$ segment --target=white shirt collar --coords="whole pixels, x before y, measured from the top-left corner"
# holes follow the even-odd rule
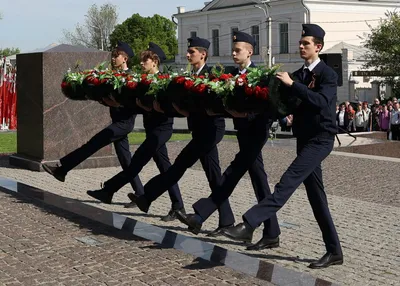
[[[243,74],[247,72],[247,68],[252,64],[251,60],[247,66],[245,66],[247,67],[242,70],[239,69],[239,74]]]
[[[318,57],[315,61],[308,66],[305,65],[307,64],[304,64],[303,69],[307,69],[306,68],[310,71],[312,71],[321,61],[320,57],[319,59]]]
[[[194,74],[199,75],[202,70],[206,64],[204,64],[204,65],[199,68],[199,70]]]

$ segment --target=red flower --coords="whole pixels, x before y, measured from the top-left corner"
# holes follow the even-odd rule
[[[246,95],[250,96],[253,95],[253,88],[248,86],[245,86],[245,91]]]
[[[137,87],[138,83],[133,81],[128,81],[130,82],[127,82],[126,86],[130,89],[135,89]]]
[[[190,90],[194,85],[194,82],[191,80],[187,80],[186,82],[185,80],[184,87],[186,90]]]
[[[147,74],[143,74],[142,73],[141,78],[142,81],[147,79]]]
[[[114,76],[117,77],[124,75],[120,73],[115,73]]]
[[[61,88],[64,89],[65,89],[71,85],[67,82],[64,82],[64,80],[61,84]]]
[[[207,88],[207,86],[205,84],[201,83],[202,84],[198,84],[198,85],[193,87],[193,91],[199,94],[205,93],[205,92]]]
[[[89,76],[87,79],[87,80],[89,83],[98,86],[96,85],[100,85],[100,81],[97,77]]]
[[[103,84],[107,82],[107,79],[104,79],[100,80],[100,83]]]
[[[257,86],[255,90],[255,96],[260,99],[266,100],[268,99],[269,91],[268,87],[266,87],[262,88]]]
[[[233,76],[230,74],[223,74],[218,78],[223,81],[227,80]]]
[[[218,82],[220,80],[218,78],[214,78],[213,80],[212,78],[212,82]]]
[[[181,84],[185,83],[186,80],[185,77],[181,76],[177,77],[176,76],[175,81],[176,83]]]

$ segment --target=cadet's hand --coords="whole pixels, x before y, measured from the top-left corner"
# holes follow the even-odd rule
[[[292,126],[293,120],[293,115],[288,115],[287,117],[286,115],[287,122],[287,126]]]
[[[164,110],[161,109],[160,103],[156,100],[154,100],[153,103],[153,109],[158,112],[163,113],[164,113]]]
[[[278,72],[277,74],[277,78],[282,81],[285,85],[290,86],[292,86],[294,82],[290,77],[288,73],[286,72]]]
[[[106,97],[102,98],[102,102],[108,106],[114,107],[118,107],[121,106],[120,103],[117,102],[111,94],[110,97]]]
[[[144,106],[138,98],[136,98],[136,102],[137,106],[138,106],[144,110],[148,112],[149,112],[153,109],[150,107]]]
[[[223,115],[223,113],[216,113],[214,112],[210,109],[206,109],[206,112],[208,116],[214,116]]]
[[[235,110],[226,109],[226,111],[232,115],[233,117],[238,118],[246,118],[248,117],[248,113],[246,112],[238,112]]]
[[[172,103],[173,106],[176,111],[182,115],[186,117],[190,116],[189,115],[189,112],[185,110],[181,109],[174,103]]]

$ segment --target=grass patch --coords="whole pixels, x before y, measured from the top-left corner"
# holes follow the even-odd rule
[[[17,132],[0,132],[0,154],[9,153],[17,153]],[[139,145],[144,141],[146,136],[144,132],[133,132],[128,135],[129,143],[133,145]],[[169,141],[169,142],[176,141],[185,141],[193,139],[190,133],[174,133]],[[236,135],[225,135],[223,139],[236,139]]]
[[[0,132],[0,154],[9,153],[15,153],[17,150],[17,133],[15,132]]]

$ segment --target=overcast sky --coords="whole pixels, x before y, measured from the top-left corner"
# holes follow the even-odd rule
[[[35,0],[0,0],[0,13],[3,19],[0,22],[0,48],[12,47],[16,47],[20,48],[22,52],[25,52],[45,47],[53,43],[59,42],[63,35],[62,33],[63,29],[72,30],[78,22],[83,23],[85,15],[89,7],[93,4],[100,6],[108,2],[117,6],[119,24],[129,17],[133,14],[138,13],[143,16],[151,16],[155,14],[161,15],[170,19],[172,15],[177,13],[177,6],[185,6],[187,11],[192,10],[199,9],[204,7],[204,0],[114,0]]]

